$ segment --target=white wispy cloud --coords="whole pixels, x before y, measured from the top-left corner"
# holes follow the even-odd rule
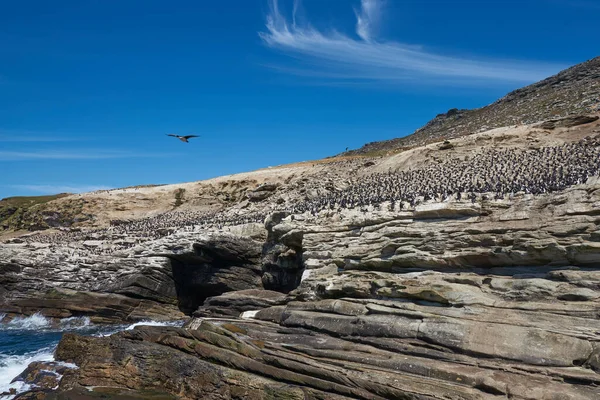
[[[357,35],[365,41],[370,42],[373,37],[377,32],[378,25],[380,21],[382,10],[382,3],[377,0],[362,0],[360,10],[355,12],[357,20],[356,29]]]
[[[49,184],[38,185],[34,184],[24,184],[20,185],[10,185],[11,188],[13,188],[41,194],[75,193],[82,193],[95,191],[100,190],[108,190],[113,188],[105,185],[87,185],[65,184],[59,184],[55,185]]]
[[[74,141],[68,138],[54,137],[30,136],[24,137],[12,136],[8,135],[4,135],[0,132],[0,142],[34,142],[32,143],[41,142],[61,142]]]
[[[11,151],[0,151],[0,161],[15,161],[38,160],[97,160],[106,159],[129,158],[149,158],[170,157],[176,155],[172,153],[137,153],[128,151],[108,150],[82,149],[80,150],[67,150]]]
[[[316,29],[308,23],[300,25],[294,16],[291,24],[280,10],[278,0],[270,0],[270,10],[266,18],[266,31],[258,33],[265,45],[294,57],[296,63],[295,67],[277,66],[278,69],[301,75],[311,75],[325,79],[352,80],[362,80],[396,82],[417,81],[421,83],[452,84],[463,84],[467,83],[486,84],[497,82],[531,83],[556,73],[567,66],[538,62],[497,59],[476,59],[469,57],[443,55],[426,49],[421,46],[411,45],[395,41],[385,41],[375,38],[383,12],[381,0],[361,0],[360,9],[355,11],[357,19],[356,30],[357,39],[332,29],[326,33]]]
[[[55,132],[34,131],[28,130],[21,130],[1,129],[0,127],[0,142],[44,142],[79,142],[92,140],[92,138],[81,135],[72,135],[68,136]]]

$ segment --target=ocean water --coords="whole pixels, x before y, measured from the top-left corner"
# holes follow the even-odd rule
[[[10,383],[16,377],[25,370],[31,362],[40,361],[54,361],[53,353],[63,334],[67,332],[74,332],[82,335],[99,336],[107,336],[125,330],[132,329],[140,325],[169,326],[181,326],[183,321],[169,322],[144,321],[129,325],[92,325],[88,317],[76,317],[63,319],[57,324],[50,321],[38,313],[26,318],[16,318],[7,323],[0,323],[0,394],[9,391],[12,387],[19,393],[29,390],[29,386],[21,382]],[[11,400],[14,396],[0,396],[0,400]],[[0,321],[4,316],[0,313]]]

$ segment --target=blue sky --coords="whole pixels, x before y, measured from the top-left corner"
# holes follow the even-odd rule
[[[600,55],[597,39],[597,15],[600,5],[596,0],[445,1],[439,0],[244,0],[200,1],[108,0],[36,1],[0,2],[0,197],[81,191],[132,185],[192,181],[281,164],[325,157],[369,142],[408,135],[439,113],[452,108],[473,108],[486,105],[511,90],[532,83],[569,66]],[[201,135],[187,144],[165,135],[169,133]]]

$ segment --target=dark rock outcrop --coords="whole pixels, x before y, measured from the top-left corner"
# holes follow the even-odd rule
[[[206,239],[197,241],[193,246],[194,253],[190,254],[185,253],[169,256],[172,269],[179,306],[182,311],[189,314],[196,310],[208,298],[232,291],[262,288],[260,259],[261,255],[261,244],[251,239],[228,236],[211,236]]]
[[[246,195],[249,201],[255,202],[259,202],[266,199],[274,194],[278,186],[274,184],[264,184],[253,190],[247,192]]]
[[[550,130],[561,127],[565,127],[567,128],[590,123],[597,121],[600,117],[596,116],[585,115],[576,116],[568,117],[546,121],[540,124],[539,127],[543,129],[548,129]]]
[[[94,257],[88,253],[85,257],[69,254],[77,251],[66,247],[55,253],[50,246],[31,247],[17,244],[7,249],[0,263],[0,310],[11,315],[31,315],[37,312],[53,318],[65,318],[75,316],[89,316],[93,322],[112,323],[145,319],[180,319],[184,312],[190,314],[203,304],[205,299],[231,291],[262,288],[262,244],[253,240],[231,235],[202,235],[181,240],[175,235],[138,252],[136,257],[120,255]],[[102,241],[83,241],[84,251],[102,246]]]
[[[440,145],[438,147],[439,150],[448,150],[454,148],[454,146],[451,142],[446,140]]]
[[[287,229],[286,225],[279,223],[289,214],[278,212],[269,217],[265,223],[266,228],[268,232],[267,240],[263,248],[263,252],[262,267],[263,271],[262,280],[265,289],[279,291],[288,292],[299,286],[304,269],[302,258],[303,252],[303,234],[301,230]]]

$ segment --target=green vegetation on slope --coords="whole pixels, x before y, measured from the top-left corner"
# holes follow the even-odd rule
[[[182,188],[180,188],[175,191],[175,199],[174,208],[176,208],[180,206],[184,203],[184,197],[186,190]]]
[[[62,192],[62,194],[43,196],[24,196],[7,198],[0,200],[0,231],[31,230],[46,229],[50,227],[70,224],[74,216],[78,214],[81,210],[82,204],[78,207],[73,207],[73,204],[63,210],[56,207],[49,208],[47,203],[70,195]]]

